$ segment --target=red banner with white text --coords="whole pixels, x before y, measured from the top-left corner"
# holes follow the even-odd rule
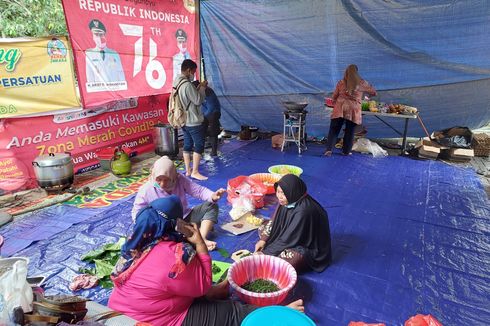
[[[71,113],[29,118],[16,118],[0,120],[0,193],[13,191],[37,186],[32,161],[39,155],[50,153],[71,152],[76,174],[99,167],[99,161],[96,153],[101,149],[109,147],[125,147],[134,155],[154,150],[153,132],[155,123],[167,123],[167,115],[166,104],[168,100],[168,94],[137,98],[132,98],[107,106]]]
[[[196,12],[197,1],[191,0],[62,0],[65,15],[75,57],[79,86],[84,107],[94,107],[113,101],[139,96],[170,93],[173,80],[180,71],[180,65],[184,59],[192,59],[199,65],[199,34],[198,16]]]

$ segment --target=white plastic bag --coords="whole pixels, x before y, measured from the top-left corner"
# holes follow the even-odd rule
[[[355,151],[365,153],[369,153],[373,154],[374,157],[377,158],[388,156],[388,153],[383,149],[376,143],[370,141],[369,139],[365,138],[359,138],[353,146],[352,150]]]
[[[24,258],[8,258],[0,260],[0,325],[4,323],[9,326],[13,309],[20,306],[26,313],[32,311],[33,294],[31,288],[26,279],[27,275],[27,269],[28,259]],[[15,263],[11,264],[12,260],[16,260]]]
[[[255,208],[252,197],[249,195],[240,195],[240,197],[234,199],[232,203],[232,209],[229,213],[233,220],[235,221],[237,220],[244,215],[249,212],[254,212]]]

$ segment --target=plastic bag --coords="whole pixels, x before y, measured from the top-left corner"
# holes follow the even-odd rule
[[[19,259],[11,265],[10,262],[15,258],[8,258],[0,260],[0,321],[9,322],[14,308],[21,306],[24,312],[32,312],[33,293],[31,288],[26,279],[27,277],[27,269],[28,259],[26,258]]]
[[[442,326],[442,324],[435,318],[431,315],[426,315],[418,314],[414,316],[413,316],[405,322],[404,326]]]
[[[443,146],[453,148],[471,148],[471,146],[473,135],[472,131],[466,127],[454,127],[434,132],[431,138]]]
[[[247,201],[251,199],[255,208],[260,208],[264,206],[264,197],[267,192],[267,188],[262,182],[256,181],[252,179],[247,176],[239,176],[228,181],[227,191],[228,197],[227,196],[228,201],[232,204],[240,198],[248,198]],[[238,203],[234,205],[239,205],[242,207],[249,207],[244,203]],[[245,213],[249,211],[248,209]]]
[[[232,200],[232,209],[229,213],[233,220],[237,220],[244,215],[249,212],[254,212],[255,208],[255,207],[252,196],[243,195],[241,196],[236,198]]]
[[[376,143],[372,142],[368,139],[364,138],[361,138],[357,140],[357,141],[353,146],[352,150],[355,151],[365,153],[372,153],[372,154],[375,158],[379,158],[383,157],[388,156],[388,152],[383,149]]]

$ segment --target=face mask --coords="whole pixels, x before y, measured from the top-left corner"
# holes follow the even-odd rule
[[[285,205],[286,208],[294,208],[295,207],[297,202],[296,202],[289,204]]]

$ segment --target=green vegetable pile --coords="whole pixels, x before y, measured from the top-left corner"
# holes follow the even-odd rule
[[[361,107],[363,112],[364,111],[369,111],[369,102],[363,101]]]
[[[126,238],[121,238],[115,243],[110,243],[105,245],[100,248],[89,252],[80,258],[81,260],[90,263],[94,263],[96,266],[89,268],[80,268],[79,271],[81,273],[93,275],[97,276],[99,280],[99,284],[104,288],[113,288],[113,283],[110,278],[111,273],[118,260],[120,256],[120,251],[122,246],[125,242]]]
[[[256,279],[256,280],[249,282],[248,282],[241,286],[244,289],[252,292],[259,293],[269,293],[279,291],[280,289],[277,284],[269,280],[263,279]]]

